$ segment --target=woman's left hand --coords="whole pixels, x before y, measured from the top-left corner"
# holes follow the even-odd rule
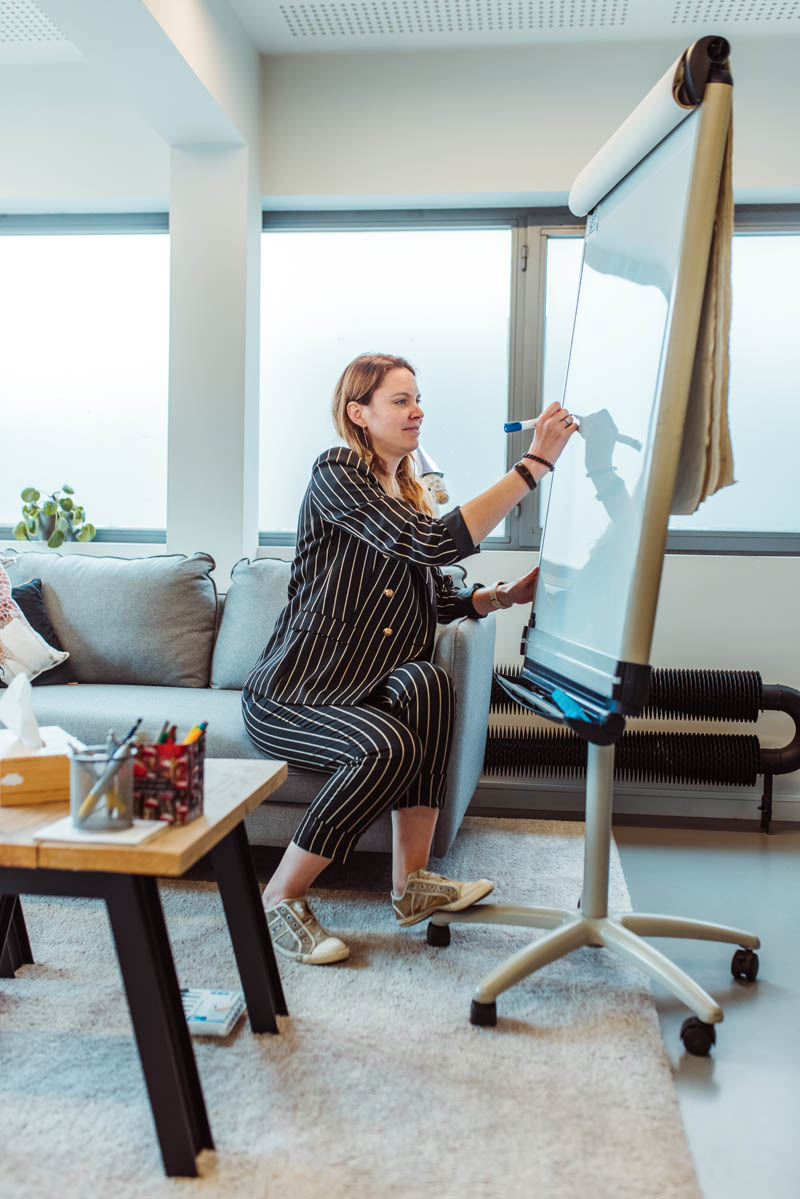
[[[518,604],[531,604],[535,594],[539,570],[538,566],[528,573],[511,582],[505,583],[498,587],[498,594],[504,607],[509,607]]]

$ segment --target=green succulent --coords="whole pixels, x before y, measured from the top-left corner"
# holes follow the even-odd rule
[[[73,498],[74,489],[65,483],[41,503],[41,494],[36,488],[28,487],[21,492],[22,506],[22,520],[14,527],[13,536],[18,540],[45,540],[49,548],[58,548],[67,540],[86,542],[93,540],[96,535],[96,527],[86,520],[84,507],[76,504]]]

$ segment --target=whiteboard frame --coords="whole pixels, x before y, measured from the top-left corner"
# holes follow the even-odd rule
[[[666,543],[670,510],[681,446],[707,276],[720,181],[732,111],[732,88],[729,76],[724,81],[707,83],[699,110],[699,124],[686,203],[679,259],[669,317],[652,461],[644,496],[640,537],[618,661],[578,642],[552,638],[561,670],[556,671],[536,659],[536,640],[548,641],[547,632],[536,633],[534,609],[526,632],[525,659],[514,696],[519,702],[528,693],[527,706],[553,720],[553,694],[558,696],[556,710],[563,713],[562,721],[595,744],[610,744],[622,734],[626,715],[638,715],[647,699],[650,673],[649,660]],[[611,697],[587,685],[587,674],[610,680]]]

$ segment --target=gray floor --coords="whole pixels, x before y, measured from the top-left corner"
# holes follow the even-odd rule
[[[621,827],[614,832],[635,911],[683,915],[748,929],[761,937],[759,980],[752,984],[735,982],[730,973],[731,950],[723,945],[663,939],[655,943],[720,1001],[726,1018],[717,1028],[717,1043],[708,1059],[686,1054],[678,1033],[689,1011],[654,983],[653,989],[695,1164],[705,1199],[795,1199],[800,1193],[800,945],[797,932],[800,915],[800,831],[761,833]]]

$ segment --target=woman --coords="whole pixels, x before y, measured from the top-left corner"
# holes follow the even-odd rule
[[[555,402],[541,415],[530,452],[494,486],[461,507],[434,519],[410,459],[418,445],[423,417],[414,369],[405,359],[386,355],[361,355],[344,370],[332,400],[335,427],[345,443],[318,456],[300,511],[296,554],[285,607],[266,648],[244,684],[243,709],[246,728],[259,750],[296,766],[332,773],[309,807],[263,895],[274,948],[303,963],[325,964],[348,957],[348,946],[321,925],[306,902],[306,891],[331,860],[344,862],[361,833],[383,810],[393,810],[393,909],[401,927],[416,923],[437,910],[461,910],[492,891],[490,880],[457,882],[426,870],[439,808],[443,804],[454,707],[453,687],[445,671],[431,662],[436,624],[532,601],[537,569],[514,581],[459,590],[438,568],[479,551],[479,543],[551,468],[576,427],[568,413]]]

